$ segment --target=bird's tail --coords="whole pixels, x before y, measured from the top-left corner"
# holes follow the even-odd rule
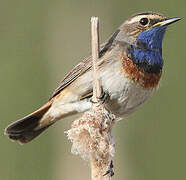
[[[23,144],[28,142],[30,141],[39,135],[51,125],[54,123],[47,123],[44,125],[40,126],[40,121],[44,114],[47,112],[51,105],[51,103],[49,102],[43,106],[38,110],[27,116],[11,124],[5,129],[5,133],[10,139],[14,141],[18,141]],[[48,122],[50,122],[49,120]]]

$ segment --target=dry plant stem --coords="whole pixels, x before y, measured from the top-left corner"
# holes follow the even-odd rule
[[[97,98],[101,97],[101,92],[102,94],[101,87],[98,77],[98,69],[97,64],[99,57],[99,21],[97,17],[92,17],[91,20],[91,31],[92,47],[92,55],[93,63],[92,61],[93,65],[93,77],[94,81],[93,90],[93,95],[92,99],[94,102],[98,102],[100,100]]]
[[[100,112],[100,113],[96,114],[102,118],[97,118],[98,123],[101,124],[105,121],[104,112],[104,105],[100,105],[99,98],[100,97],[102,96],[102,92],[100,82],[98,78],[99,76],[98,66],[97,64],[99,57],[99,19],[96,17],[92,17],[91,20],[91,32],[92,46],[93,72],[94,83],[93,90],[93,95],[92,100],[97,103],[93,104],[92,109],[96,111],[94,112]],[[101,179],[107,180],[113,178],[109,175],[103,176],[108,170],[109,161],[111,161],[109,152],[103,155],[107,157],[102,157],[102,158],[101,162],[100,159],[96,157],[94,152],[93,151],[90,155],[90,159],[92,175],[92,180],[103,180]],[[101,122],[98,121],[100,120]]]
[[[72,142],[72,153],[79,154],[82,158],[90,161],[91,170],[91,174],[92,180],[111,180],[113,173],[112,169],[113,169],[111,162],[115,152],[115,144],[114,140],[112,136],[112,128],[115,122],[115,117],[110,111],[105,108],[104,100],[99,98],[102,97],[102,91],[101,86],[98,79],[99,75],[99,71],[97,66],[97,62],[99,57],[99,43],[98,22],[98,18],[92,16],[91,20],[92,44],[93,70],[94,83],[93,86],[93,97],[92,101],[94,102],[91,109],[83,114],[83,115],[74,121],[70,130],[67,131],[67,136]]]

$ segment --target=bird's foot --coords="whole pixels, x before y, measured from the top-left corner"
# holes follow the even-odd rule
[[[97,97],[98,101],[99,102],[94,101],[91,97],[90,102],[93,103],[97,103],[104,104],[108,98],[109,97],[108,93],[107,93],[102,90],[101,96]]]

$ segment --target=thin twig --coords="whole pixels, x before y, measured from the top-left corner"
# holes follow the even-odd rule
[[[94,82],[93,91],[93,95],[92,99],[94,102],[98,102],[100,100],[97,98],[101,97],[101,92],[102,94],[100,82],[98,78],[99,77],[99,73],[97,64],[99,57],[99,21],[98,17],[92,17],[91,20],[91,31],[92,47],[92,56],[93,62],[92,60],[93,66],[93,76]]]
[[[99,78],[99,74],[98,63],[97,64],[99,57],[99,21],[98,17],[92,17],[91,20],[91,31],[92,47],[92,51],[93,75],[93,80],[94,84],[93,89],[93,95],[92,99],[94,103],[92,109],[98,112],[102,111],[101,114],[102,118],[97,118],[99,122],[100,119],[101,120],[100,123],[103,123],[105,120],[103,111],[104,107],[104,105],[101,105],[99,104],[100,98],[102,95],[102,90]],[[109,161],[113,162],[110,159],[110,155],[108,152],[107,156],[104,157],[105,159],[101,161],[96,158],[94,151],[90,156],[91,169],[92,173],[92,180],[110,180],[112,179],[112,175],[109,175],[113,172],[109,172]]]
[[[72,153],[76,154],[80,154],[82,158],[89,160],[91,167],[91,174],[92,180],[112,180],[114,174],[113,171],[113,162],[112,160],[114,155],[115,149],[115,143],[112,134],[112,128],[115,122],[115,117],[110,111],[106,109],[104,103],[104,99],[101,99],[102,95],[102,90],[99,78],[98,60],[99,58],[99,23],[97,17],[91,17],[91,34],[92,41],[93,75],[93,95],[92,102],[93,100],[92,108],[88,111],[83,114],[83,115],[73,122],[71,129],[67,131],[68,138],[72,141]]]

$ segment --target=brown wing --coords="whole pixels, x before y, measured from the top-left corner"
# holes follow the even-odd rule
[[[51,99],[61,92],[61,91],[75,80],[81,75],[91,68],[92,66],[92,56],[88,56],[90,57],[86,58],[73,68],[65,77],[61,82],[59,87],[55,90],[50,99]],[[99,56],[100,59],[112,46],[113,44],[113,42],[115,38],[119,32],[120,31],[118,28],[117,30],[109,39],[106,43],[102,44],[100,49],[101,49]]]
[[[92,58],[91,56],[87,58],[82,61],[71,70],[65,77],[61,82],[59,87],[55,90],[50,99],[51,99],[61,92],[61,91],[75,80],[82,74],[87,71],[87,70],[91,68],[91,62]]]

